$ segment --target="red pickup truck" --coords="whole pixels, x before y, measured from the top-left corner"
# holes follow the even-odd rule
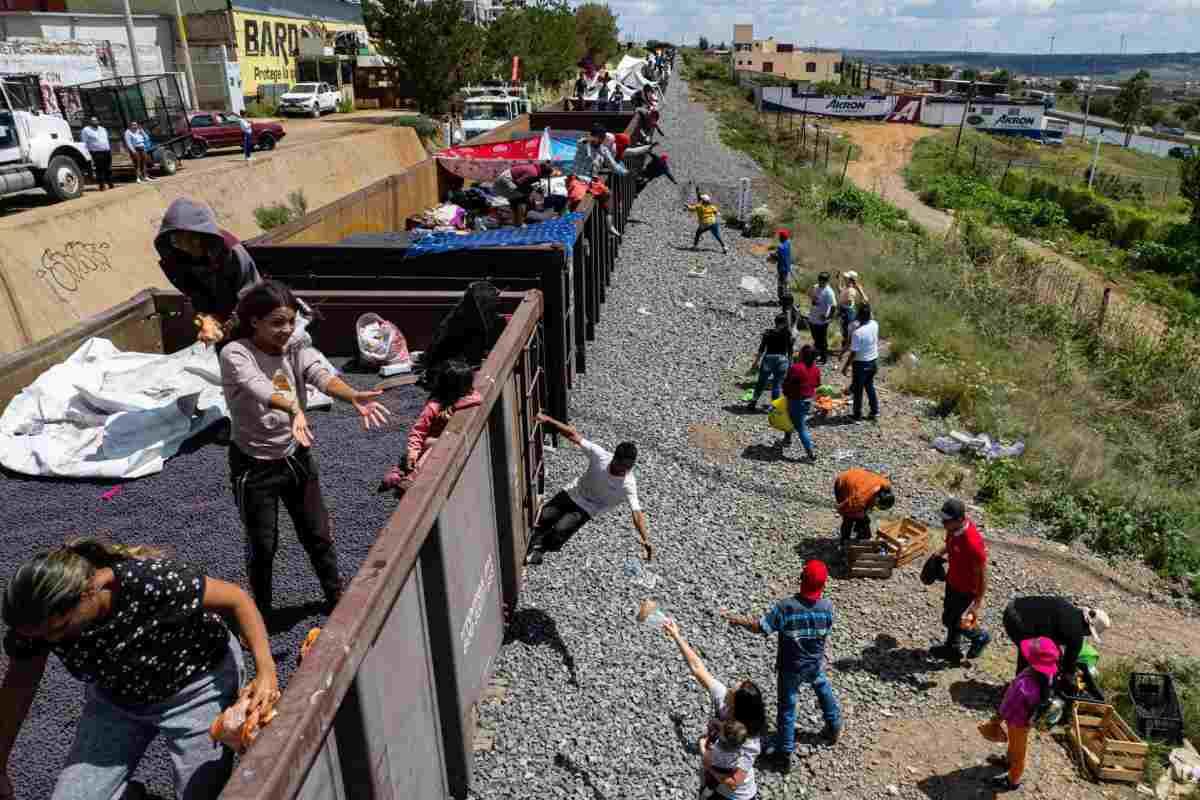
[[[231,148],[240,148],[243,142],[242,138],[241,119],[238,115],[226,112],[201,111],[190,114],[189,119],[192,135],[188,155],[194,158],[203,157],[210,149]],[[277,122],[265,122],[251,121],[255,149],[270,150],[286,135],[283,126]]]

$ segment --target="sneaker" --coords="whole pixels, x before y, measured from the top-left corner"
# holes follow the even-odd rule
[[[135,179],[137,184],[143,183],[143,179],[140,177],[138,177]]]
[[[930,656],[956,664],[962,660],[962,654],[958,647],[953,646],[946,644],[931,647],[928,652]]]
[[[1013,784],[1006,773],[993,777],[990,783],[994,792],[1001,793],[1020,790],[1022,784]]]
[[[621,238],[621,234],[615,227],[615,226],[610,223],[608,230],[613,236],[617,238]]]
[[[985,631],[981,631],[980,635],[970,646],[965,657],[970,660],[978,658],[991,641],[991,636]]]
[[[772,769],[783,774],[789,773],[792,767],[792,753],[779,750],[774,750],[769,754],[764,754]]]
[[[874,422],[878,420],[878,413],[870,413],[865,419],[870,422]]]
[[[828,724],[826,724],[820,735],[823,740],[830,746],[836,745],[840,737],[841,727],[834,727]]]
[[[791,446],[792,442],[792,434],[786,434],[778,443],[780,447],[786,448]]]
[[[992,754],[987,757],[988,764],[993,766],[1002,768],[1006,770],[1009,766],[1008,758],[1006,754]]]
[[[149,182],[153,182],[157,180],[157,179],[149,175],[145,175],[145,180]]]
[[[543,563],[543,552],[539,549],[531,549],[527,555],[525,562],[528,565],[539,565]]]

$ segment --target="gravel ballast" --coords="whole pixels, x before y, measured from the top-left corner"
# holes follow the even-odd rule
[[[100,499],[110,484],[35,480],[9,474],[0,480],[5,496],[0,522],[5,538],[0,555],[0,581],[6,581],[27,557],[76,537],[100,535],[119,542],[155,545],[217,577],[246,587],[244,536],[229,483],[227,449],[210,441],[194,440],[156,476],[126,483],[110,501]],[[337,400],[330,411],[318,410],[310,414],[323,491],[333,518],[341,571],[347,579],[354,575],[396,503],[393,495],[374,492],[386,469],[400,458],[409,426],[424,404],[425,393],[413,386],[388,390],[382,399],[393,415],[385,430],[365,432],[356,411]],[[44,680],[10,760],[10,774],[20,799],[48,798],[70,747],[86,690],[51,655]],[[275,565],[271,645],[283,688],[294,669],[300,642],[310,628],[323,624],[320,587],[285,509],[280,506],[280,546]],[[174,797],[167,751],[160,738],[151,747],[134,776],[161,798]],[[347,382],[365,389],[379,381],[375,375],[346,374]],[[8,660],[0,656],[0,674],[7,670]],[[247,653],[248,669],[254,661]]]
[[[738,231],[724,230],[729,256],[708,236],[691,251],[695,217],[682,206],[680,189],[659,178],[639,197],[633,209],[589,363],[572,399],[573,423],[586,437],[610,449],[625,439],[639,445],[638,487],[656,553],[650,568],[663,578],[652,591],[633,584],[623,575],[623,563],[640,552],[626,507],[590,522],[562,551],[527,569],[519,610],[495,669],[504,697],[481,705],[480,722],[492,744],[477,754],[472,797],[693,798],[700,761],[694,750],[711,708],[675,648],[661,633],[633,620],[640,600],[652,596],[673,617],[716,677],[728,684],[750,678],[764,690],[772,730],[775,716],[774,638],[732,629],[717,616],[720,608],[756,614],[795,590],[806,558],[835,559],[838,520],[831,495],[834,476],[854,465],[892,474],[899,498],[892,515],[921,518],[931,525],[945,495],[928,480],[928,469],[945,459],[928,448],[934,426],[927,403],[889,390],[886,366],[880,375],[881,424],[817,424],[813,431],[818,461],[807,465],[798,442],[782,455],[764,416],[739,409],[742,382],[761,333],[774,318],[774,267]],[[822,746],[815,737],[822,724],[812,691],[801,689],[798,712],[799,750],[790,776],[758,769],[761,798],[929,796],[912,782],[876,784],[864,768],[876,725],[890,717],[985,713],[953,700],[942,666],[923,652],[945,632],[940,626],[941,587],[925,588],[918,582],[919,561],[884,582],[845,580],[835,567],[827,592],[837,616],[829,647],[830,675],[847,726],[837,747]],[[685,80],[672,82],[662,114],[665,151],[680,182],[726,186],[763,176],[751,159],[720,144],[715,117],[688,99]],[[992,651],[1010,655],[998,621],[1006,598],[1017,592],[1060,592],[1056,582],[1022,566],[993,547],[992,592],[984,617],[997,639]],[[564,440],[547,458],[547,497],[586,467],[585,458]],[[744,275],[759,278],[769,293],[752,295],[740,287]],[[826,383],[847,384],[832,364],[825,371]],[[953,678],[973,679],[967,668],[953,671]],[[820,253],[803,253],[827,270]]]

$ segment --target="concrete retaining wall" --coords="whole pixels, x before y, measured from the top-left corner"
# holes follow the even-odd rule
[[[125,301],[139,291],[151,287],[170,288],[160,270],[153,242],[164,210],[177,197],[190,197],[210,204],[223,227],[246,240],[261,233],[252,214],[257,207],[286,200],[289,191],[303,190],[310,208],[315,209],[428,158],[412,128],[390,126],[258,155],[249,163],[186,161],[186,168],[174,178],[102,193],[92,192],[79,200],[33,209],[0,220],[0,354],[10,353],[60,332],[86,318]]]

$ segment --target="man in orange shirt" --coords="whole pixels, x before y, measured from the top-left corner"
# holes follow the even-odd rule
[[[941,517],[946,534],[946,544],[934,555],[945,556],[948,560],[942,622],[948,631],[945,644],[930,649],[930,654],[955,664],[962,660],[961,639],[965,636],[970,643],[966,656],[969,660],[977,658],[991,641],[991,636],[979,625],[963,628],[963,616],[969,612],[976,620],[980,620],[983,601],[987,586],[987,547],[974,522],[967,517],[965,504],[960,499],[950,498],[943,504]]]
[[[872,533],[869,512],[876,508],[886,511],[893,507],[895,500],[890,480],[879,474],[860,468],[853,468],[842,473],[835,479],[834,490],[838,513],[842,516],[841,539],[843,543],[848,542],[853,531],[860,540],[870,539]]]

